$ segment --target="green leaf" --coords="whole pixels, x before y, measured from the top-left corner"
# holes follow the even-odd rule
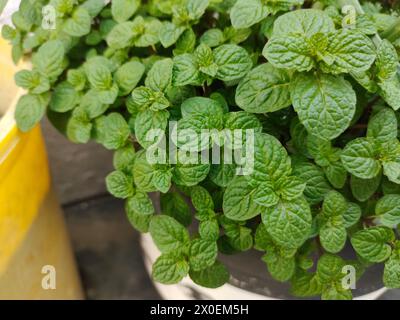
[[[154,169],[147,161],[146,154],[145,150],[142,150],[137,153],[134,164],[133,168],[134,176],[134,182],[138,189],[147,192],[153,192],[157,190],[153,183]]]
[[[331,191],[325,195],[325,197],[322,208],[323,214],[328,217],[340,216],[346,211],[347,207],[347,203],[346,199],[342,196],[342,194],[336,191]]]
[[[377,203],[375,209],[376,214],[379,218],[380,223],[385,226],[392,227],[396,227],[400,222],[400,195],[393,194],[391,195],[387,195],[381,198]]]
[[[189,206],[181,195],[177,192],[173,192],[169,193],[160,195],[160,203],[162,212],[167,215],[173,218],[183,225],[186,226],[190,225],[192,220],[192,215]]]
[[[130,134],[129,126],[126,121],[121,114],[117,113],[111,113],[106,116],[104,116],[104,120],[103,127],[99,128],[98,129],[102,138],[101,142],[107,149],[111,150],[115,150],[120,148],[124,146]]]
[[[86,35],[90,33],[91,28],[92,18],[89,13],[86,9],[82,7],[78,7],[73,13],[71,17],[66,20],[63,25],[63,31],[69,35],[75,37],[81,37]]]
[[[347,172],[340,160],[329,164],[327,168],[326,166],[324,169],[325,174],[328,180],[332,185],[334,187],[338,189],[339,189],[343,188],[346,183],[347,177]]]
[[[235,99],[238,106],[246,111],[254,113],[259,113],[274,112],[287,107],[291,105],[290,94],[289,90],[290,80],[289,74],[284,70],[275,68],[271,64],[267,63],[258,66],[248,73],[246,77],[240,82],[236,90],[236,95]]]
[[[201,18],[204,14],[206,10],[209,5],[210,0],[188,0],[186,6],[189,16],[190,20],[196,20]]]
[[[274,206],[278,203],[280,198],[273,188],[274,188],[271,184],[267,183],[262,183],[260,184],[259,184],[255,191],[254,196],[254,201],[259,205],[265,207],[270,207]]]
[[[30,93],[35,94],[42,94],[50,90],[50,84],[49,80],[45,77],[34,71],[22,70],[15,74],[15,81],[18,86],[30,91]]]
[[[400,256],[398,255],[392,255],[388,261],[385,264],[383,279],[384,284],[387,288],[391,289],[400,288]]]
[[[127,21],[118,24],[114,27],[112,29],[108,34],[106,39],[108,46],[114,49],[122,49],[130,46],[135,36],[139,35],[134,29],[140,27],[140,23],[131,21]]]
[[[50,104],[50,109],[56,112],[66,112],[71,110],[75,108],[79,101],[79,96],[75,89],[72,85],[67,82],[62,82],[55,87],[54,91],[51,97]]]
[[[308,135],[307,140],[307,145],[308,151],[311,156],[315,160],[316,164],[322,167],[326,167],[336,160],[340,159],[336,156],[337,150],[332,147],[331,141],[323,139],[318,136],[312,135]]]
[[[229,281],[230,276],[228,271],[224,265],[217,260],[213,265],[200,271],[190,270],[189,275],[192,280],[197,284],[204,287],[209,288],[217,288],[223,285]]]
[[[201,80],[196,60],[194,56],[190,54],[177,55],[173,60],[174,64],[173,66],[172,81],[172,86],[183,86],[191,84],[192,85],[201,85]]]
[[[378,227],[373,227],[359,231],[352,236],[351,241],[353,247],[358,254],[364,259],[370,262],[378,263],[386,260],[391,254],[391,246],[386,243],[393,241],[395,237],[393,231],[387,227],[377,226]]]
[[[293,200],[302,196],[305,189],[306,185],[303,181],[298,178],[291,176],[290,177],[286,177],[282,179],[278,182],[277,188],[277,192],[283,200],[287,200],[289,201]]]
[[[200,186],[196,186],[191,189],[191,197],[192,203],[195,209],[199,211],[204,211],[210,209],[210,210],[214,210],[214,205],[213,200],[209,192],[204,188]]]
[[[111,88],[113,79],[112,80],[112,75],[109,67],[107,64],[107,60],[102,57],[94,57],[86,62],[84,66],[85,71],[89,82],[94,89],[103,90],[107,90]]]
[[[354,203],[348,203],[347,209],[344,213],[343,216],[345,229],[351,227],[357,223],[360,219],[362,214],[360,206]]]
[[[153,217],[150,223],[149,231],[156,245],[161,252],[164,253],[172,252],[183,248],[183,247],[189,243],[189,235],[187,230],[178,222],[174,218],[164,215],[159,215]]]
[[[323,172],[319,167],[310,163],[306,162],[304,163],[296,164],[293,169],[293,174],[305,183],[306,183],[304,194],[306,198],[311,204],[315,204],[323,200],[326,194],[332,189],[327,181]]]
[[[46,99],[41,96],[28,94],[21,97],[17,103],[15,112],[15,116],[16,122],[18,127],[21,131],[26,132],[32,129],[41,120],[45,113],[47,104]]]
[[[111,9],[112,15],[115,21],[119,22],[123,22],[127,20],[132,17],[134,13],[138,10],[141,4],[141,0],[113,0],[111,4]]]
[[[304,198],[301,197],[289,202],[281,201],[274,207],[263,209],[262,216],[263,223],[265,224],[268,232],[277,244],[284,247],[293,248],[297,248],[301,246],[309,236],[311,229],[312,218],[309,205]]]
[[[162,110],[158,111],[146,110],[139,113],[136,118],[135,123],[135,134],[136,138],[142,147],[147,148],[154,144],[155,140],[155,137],[152,137],[152,133],[160,133],[165,131],[168,123],[169,114],[168,111]]]
[[[344,260],[340,257],[336,255],[328,254],[324,254],[318,261],[317,269],[317,273],[318,279],[321,283],[325,285],[330,283],[334,283],[338,281],[341,281],[344,276],[342,269],[346,264]]]
[[[164,48],[168,48],[172,46],[172,45],[176,43],[185,30],[186,28],[182,26],[178,26],[173,23],[169,22],[164,22],[159,32],[159,37],[160,41]]]
[[[310,297],[320,295],[322,290],[321,285],[316,275],[312,273],[301,272],[297,272],[291,279],[291,293],[298,297]]]
[[[294,274],[296,267],[296,263],[294,257],[287,258],[282,256],[278,253],[273,251],[267,251],[267,253],[261,258],[267,265],[268,270],[272,277],[276,280],[281,282],[285,282],[291,279]]]
[[[390,181],[388,179],[384,178],[382,180],[382,190],[384,195],[393,194],[400,194],[400,185]]]
[[[184,101],[181,106],[181,112],[183,118],[187,118],[198,115],[202,117],[209,116],[217,117],[222,119],[223,111],[219,102],[209,98],[199,97],[193,97]]]
[[[321,297],[322,300],[352,300],[352,294],[350,290],[343,289],[341,284],[339,285],[332,285],[327,288],[323,290]]]
[[[100,14],[100,13],[104,8],[106,5],[106,3],[102,0],[87,0],[80,5],[87,10],[92,18],[93,18]]]
[[[321,245],[327,252],[332,253],[337,253],[341,251],[344,247],[346,242],[347,236],[346,228],[342,225],[337,226],[330,222],[329,222],[321,227],[319,236],[320,236]]]
[[[377,27],[375,24],[374,18],[372,15],[366,14],[358,14],[356,20],[356,30],[363,33],[367,35],[373,35],[377,33],[378,32]]]
[[[120,67],[119,67],[114,76],[115,81],[120,89],[120,95],[126,95],[130,93],[138,84],[142,77],[145,71],[145,66],[141,63],[136,61],[133,61],[126,63]]]
[[[237,112],[230,112],[226,114],[225,113],[224,119],[225,117],[225,125],[224,125],[226,129],[234,130],[237,129],[254,129],[257,133],[261,133],[262,129],[262,125],[260,121],[257,117],[257,116],[251,113],[243,111],[239,111]]]
[[[157,170],[154,172],[153,179],[153,183],[157,190],[161,192],[162,193],[166,193],[170,190],[171,186],[171,184],[172,174],[170,170]]]
[[[263,50],[263,55],[275,68],[292,69],[299,71],[309,71],[315,66],[314,61],[310,54],[309,44],[305,39],[297,35],[288,35],[284,37],[274,38],[269,41]]]
[[[124,173],[121,171],[114,171],[107,176],[106,179],[107,190],[114,196],[118,198],[125,199],[129,197],[133,196],[134,192],[133,181],[132,177],[128,176]]]
[[[195,58],[201,72],[209,76],[214,77],[216,76],[218,70],[218,66],[214,63],[214,56],[211,48],[205,45],[205,44],[201,44],[195,49],[194,54]]]
[[[94,119],[100,116],[105,113],[105,112],[109,107],[109,105],[103,103],[99,98],[98,92],[96,90],[92,89],[87,92],[86,93],[80,100],[79,108],[81,108],[86,114],[90,119]],[[63,100],[63,102],[68,102],[68,100]]]
[[[162,23],[157,19],[148,17],[143,20],[144,24],[142,28],[139,28],[139,35],[135,38],[134,42],[134,46],[142,48],[146,47],[153,46],[159,42],[160,41],[159,36],[160,29],[162,28]],[[141,17],[140,16],[135,19],[140,19]]]
[[[275,1],[267,1],[266,5],[269,11],[274,15],[281,11],[290,11],[293,7],[297,6],[299,7],[304,4],[304,0],[279,0]]]
[[[129,209],[143,216],[152,216],[155,212],[155,210],[152,202],[147,193],[142,192],[140,191],[136,191],[136,193],[127,200],[127,205]]]
[[[200,39],[200,43],[206,45],[211,48],[216,47],[223,44],[225,40],[224,33],[220,29],[214,28],[208,30],[204,32]]]
[[[86,75],[83,68],[79,68],[81,69],[72,69],[68,70],[67,76],[67,80],[73,87],[74,85],[75,90],[80,91],[81,91],[85,88],[86,82]]]
[[[228,239],[229,244],[235,249],[241,251],[246,251],[252,248],[253,244],[252,230],[237,223],[232,221],[228,221],[225,217],[225,220],[222,220],[221,223],[223,225],[225,233]]]
[[[210,180],[217,185],[224,188],[228,186],[235,176],[236,174],[236,165],[232,164],[221,163],[223,164],[215,165],[211,165],[209,176]]]
[[[216,242],[200,239],[196,239],[191,242],[189,253],[189,264],[191,269],[197,271],[202,270],[213,265],[216,260],[218,251]]]
[[[61,41],[56,40],[52,40],[45,43],[40,47],[36,54],[33,55],[32,61],[34,68],[44,76],[48,77],[50,79],[57,77],[63,72],[63,63],[65,51]]]
[[[155,91],[159,91],[164,92],[168,89],[171,84],[172,77],[172,73],[173,61],[170,59],[164,59],[159,61],[158,61],[153,65],[148,74],[145,81],[146,86]]]
[[[397,137],[398,128],[398,124],[396,116],[393,110],[388,108],[385,108],[381,110],[370,119],[368,125],[367,137],[373,138],[376,142],[381,143],[389,142]]]
[[[237,221],[243,221],[248,220],[260,214],[262,209],[254,202],[254,189],[250,186],[247,178],[243,176],[236,176],[231,182],[228,186],[224,194],[223,201],[223,207],[224,215],[230,219]]]
[[[218,67],[218,71],[215,78],[225,81],[231,81],[240,79],[244,77],[251,69],[253,64],[251,59],[249,55],[245,49],[239,46],[231,44],[228,44],[217,47],[214,51],[214,61]]]
[[[173,54],[176,55],[187,53],[191,53],[194,51],[196,44],[196,35],[192,28],[188,28],[184,32],[180,37],[177,42],[174,51],[173,49]]]
[[[178,164],[175,168],[173,177],[173,181],[178,185],[191,186],[195,186],[206,178],[209,172],[210,168],[210,164],[203,164],[199,162],[196,164]]]
[[[350,180],[350,184],[351,190],[353,195],[358,201],[363,202],[369,199],[377,190],[381,182],[382,176],[383,175],[379,174],[375,177],[370,179],[361,179],[357,177],[352,175]]]
[[[128,106],[128,111],[135,115],[137,110],[144,110],[149,109],[152,111],[157,111],[165,109],[169,107],[169,101],[165,98],[164,94],[158,91],[154,91],[149,88],[141,86],[142,87],[135,88],[132,93],[131,98],[132,96],[132,104]],[[134,108],[131,107],[134,106]]]
[[[326,54],[330,56],[329,61],[332,57],[333,63],[328,66],[329,70],[334,71],[334,73],[353,72],[362,72],[368,70],[375,60],[376,56],[374,45],[369,37],[359,32],[346,29],[343,29],[330,35],[327,48],[326,49]]]
[[[135,162],[136,152],[133,146],[134,145],[129,144],[115,151],[113,158],[113,165],[116,170],[118,170],[122,171],[126,173],[131,173],[133,168],[134,160]]]
[[[72,118],[71,116],[67,123],[66,130],[66,134],[69,140],[75,143],[87,143],[90,139],[93,126],[89,119],[87,117],[86,112],[79,107],[73,110]]]
[[[373,140],[366,138],[356,138],[348,143],[344,149],[341,155],[341,159],[347,171],[359,178],[364,179],[371,179],[377,176],[381,170],[381,166],[378,160],[376,160],[377,154],[377,150]]]
[[[396,157],[395,159],[383,160],[382,165],[383,163],[383,171],[386,177],[392,182],[397,183],[395,184],[400,184],[400,159]]]
[[[164,284],[174,284],[179,282],[188,274],[189,270],[189,266],[187,262],[183,258],[183,257],[178,255],[174,252],[168,252],[170,253],[165,253],[160,256],[153,265],[152,276],[154,280]]]
[[[283,177],[289,175],[291,172],[291,160],[282,144],[274,137],[265,133],[261,134],[256,134],[254,144],[255,149],[254,160],[254,171],[251,177],[255,182],[272,182],[277,181]]]
[[[331,140],[337,137],[345,131],[349,126],[355,112],[356,102],[356,95],[350,84],[344,78],[323,74],[302,73],[296,75],[292,81],[291,92],[291,97],[294,108],[298,114],[300,120],[310,134],[314,134],[326,139]]]
[[[256,233],[254,239],[255,243],[254,248],[261,251],[266,251],[270,248],[275,246],[275,245],[271,237],[268,232],[266,227],[265,224],[260,224],[257,226]]]
[[[335,27],[333,22],[331,18],[325,13],[319,10],[313,9],[306,9],[302,10],[297,10],[284,14],[276,19],[274,25],[272,37],[283,37],[292,34],[302,35],[309,38],[313,35],[317,33],[327,33],[335,31]]]
[[[380,80],[383,81],[393,78],[397,73],[397,69],[399,61],[399,58],[396,50],[392,43],[385,39],[383,39],[378,48],[377,53],[376,65],[378,70],[378,74],[377,75]]]
[[[213,241],[217,241],[219,237],[220,233],[219,225],[217,219],[208,219],[210,220],[201,221],[199,225],[199,234],[202,239]]]
[[[233,27],[237,29],[241,29],[249,27],[259,22],[268,16],[269,12],[267,6],[263,5],[262,0],[238,0],[232,8],[230,13],[230,17]]]
[[[101,90],[97,89],[93,89],[95,92],[97,96],[99,103],[109,105],[114,104],[118,96],[119,90],[118,86],[116,83],[112,83],[111,87],[107,89]]]
[[[392,107],[395,111],[396,110],[400,109],[400,81],[398,77],[394,77],[394,78],[379,83],[381,97],[386,101],[388,105]]]

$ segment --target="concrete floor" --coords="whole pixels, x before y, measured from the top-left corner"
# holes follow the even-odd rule
[[[144,267],[139,239],[140,235],[130,225],[125,216],[123,202],[108,195],[105,188],[104,178],[112,169],[112,154],[100,146],[94,143],[87,145],[76,145],[69,142],[54,129],[48,122],[44,120],[43,127],[47,145],[54,184],[64,209],[86,294],[89,299],[160,299]],[[388,300],[400,300],[400,290],[393,290],[386,293],[382,298]]]

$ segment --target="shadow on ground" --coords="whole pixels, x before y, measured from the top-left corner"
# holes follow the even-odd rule
[[[93,200],[86,201],[73,205],[69,205],[64,208],[84,287],[88,299],[160,299],[145,269],[139,242],[140,236],[128,223],[124,213],[123,202],[109,197],[104,197]]]

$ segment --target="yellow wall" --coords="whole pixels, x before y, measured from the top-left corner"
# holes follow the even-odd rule
[[[16,69],[10,60],[10,48],[0,39],[0,111],[7,112],[10,120],[6,123],[0,121],[0,136],[5,137],[0,140],[0,299],[81,299],[82,295],[79,279],[64,221],[57,200],[51,192],[50,174],[44,142],[39,125],[28,133],[23,133],[18,130],[13,122],[12,112],[16,99],[21,92],[14,85],[13,75]],[[42,268],[47,265],[54,266],[56,271],[55,276],[56,289],[44,289],[41,280],[49,274],[42,274]]]

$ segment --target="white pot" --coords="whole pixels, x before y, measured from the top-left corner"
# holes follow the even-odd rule
[[[265,288],[265,294],[256,293],[240,288],[244,286],[243,280],[231,277],[230,282],[217,289],[211,289],[202,287],[196,284],[188,277],[185,277],[181,283],[170,285],[164,285],[154,281],[154,284],[161,297],[166,300],[221,300],[281,300],[278,298],[268,295],[268,288]],[[150,276],[151,275],[152,265],[161,254],[155,245],[150,235],[148,233],[141,236],[141,244],[144,255],[145,266]],[[355,300],[376,300],[388,290],[384,287],[366,294],[355,297]]]

